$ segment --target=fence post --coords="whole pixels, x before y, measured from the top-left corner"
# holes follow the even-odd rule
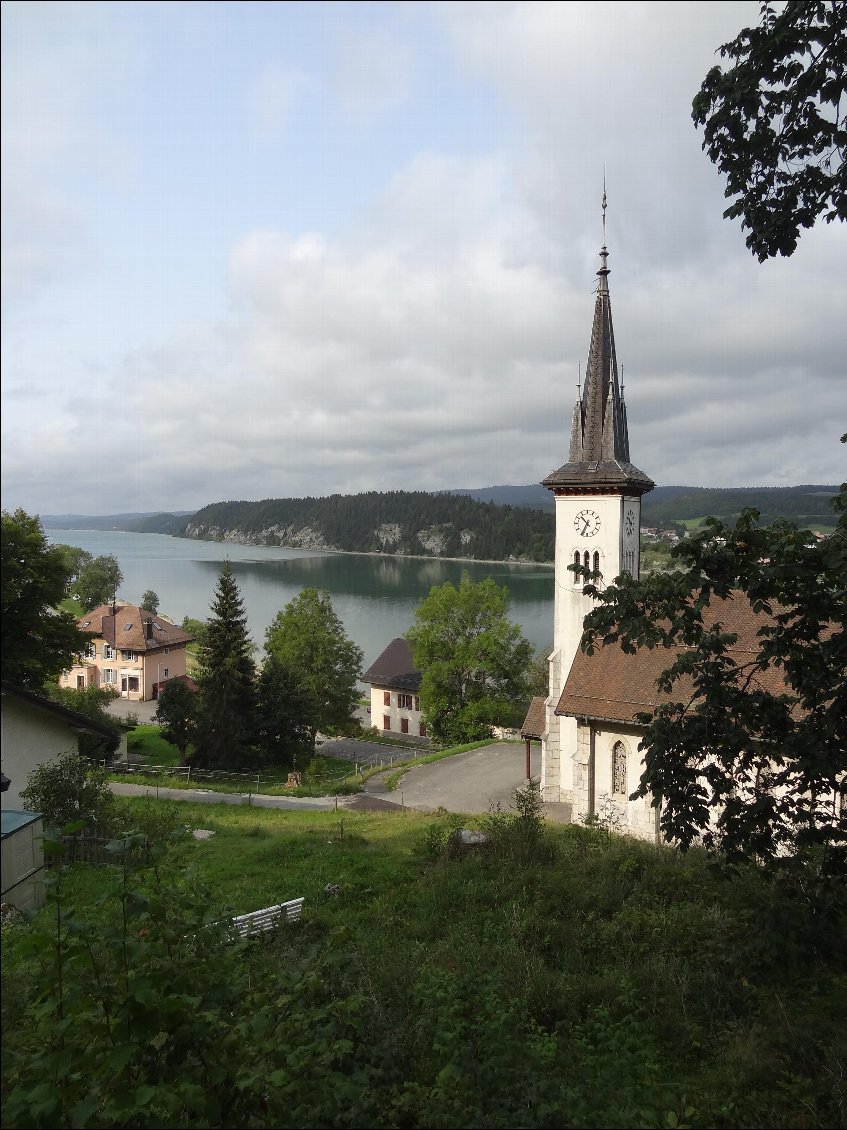
[[[191,765],[189,764],[187,768],[187,781],[190,782],[191,770]]]
[[[256,792],[259,793],[260,791],[260,776],[257,772],[257,779]]]

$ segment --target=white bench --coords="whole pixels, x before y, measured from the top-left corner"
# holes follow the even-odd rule
[[[233,926],[240,936],[245,938],[272,930],[283,921],[293,922],[299,920],[305,898],[301,897],[284,903],[234,917],[232,921]]]

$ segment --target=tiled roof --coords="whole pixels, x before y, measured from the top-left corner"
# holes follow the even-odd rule
[[[634,654],[626,654],[618,644],[597,647],[593,655],[577,652],[556,710],[556,714],[632,723],[639,712],[652,712],[660,702],[684,700],[692,689],[691,678],[684,677],[676,682],[671,695],[660,694],[656,687],[657,680],[671,665],[682,648],[641,648]],[[742,664],[752,659],[759,650],[757,630],[771,621],[764,613],[755,613],[746,597],[740,592],[725,600],[713,599],[711,605],[703,610],[704,623],[708,628],[719,621],[725,631],[737,634],[738,640],[729,651],[738,664]],[[770,693],[778,694],[786,690],[782,672],[776,668],[770,668],[757,675],[756,685]]]
[[[126,604],[116,604],[113,618],[111,603],[98,607],[80,617],[77,623],[79,628],[94,635],[119,649],[147,652],[192,642],[194,637],[179,627],[160,617],[138,607]]]
[[[536,695],[531,701],[527,714],[520,731],[522,738],[541,739],[546,731],[546,699]]]
[[[421,682],[421,674],[414,666],[411,650],[406,640],[402,638],[395,638],[384,650],[362,677],[363,681],[374,685],[416,692],[420,690]]]

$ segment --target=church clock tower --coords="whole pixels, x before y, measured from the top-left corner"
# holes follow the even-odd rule
[[[577,724],[574,718],[556,716],[555,711],[581,638],[584,616],[591,610],[592,600],[583,591],[585,580],[568,568],[576,564],[593,569],[609,582],[624,572],[639,578],[641,497],[656,485],[630,462],[626,409],[617,366],[608,281],[608,253],[605,243],[605,189],[603,199],[603,244],[585,381],[573,410],[568,462],[542,480],[555,496],[556,531],[555,560],[554,641],[550,662],[549,696],[546,702],[546,732],[542,742],[542,798],[546,801],[570,801],[573,788],[573,757],[576,750]]]

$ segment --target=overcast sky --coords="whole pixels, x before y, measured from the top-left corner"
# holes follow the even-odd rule
[[[603,166],[607,169],[610,284],[619,360],[624,365],[632,461],[658,483],[716,486],[836,483],[844,473],[847,228],[835,222],[803,234],[795,256],[761,265],[747,251],[739,222],[723,221],[723,186],[690,119],[690,104],[720,45],[758,18],[758,3],[4,3],[2,36],[3,246],[3,506],[45,513],[188,509],[219,500],[531,483],[565,462],[578,370],[587,355],[598,261]]]

